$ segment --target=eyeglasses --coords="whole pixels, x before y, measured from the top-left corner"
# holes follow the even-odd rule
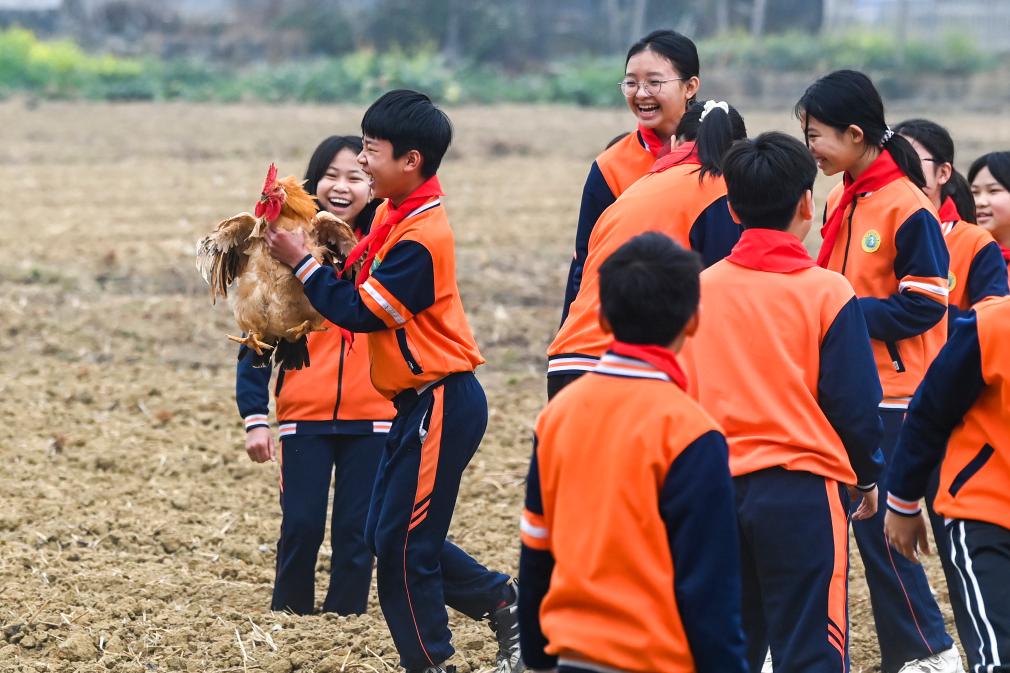
[[[682,81],[689,78],[684,77],[680,77],[663,80],[656,79],[640,82],[630,78],[622,80],[619,84],[620,89],[625,97],[632,97],[636,95],[640,86],[641,86],[646,95],[655,95],[661,93],[662,85],[667,82]]]

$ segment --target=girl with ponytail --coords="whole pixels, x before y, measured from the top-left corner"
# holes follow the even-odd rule
[[[631,46],[626,57],[625,75],[613,86],[618,87],[637,123],[636,130],[612,145],[597,157],[590,169],[583,191],[575,244],[575,252],[570,269],[562,317],[563,322],[580,286],[591,234],[601,213],[621,195],[631,184],[647,172],[662,153],[668,150],[678,124],[700,87],[698,54],[695,44],[687,37],[673,30],[655,30]]]
[[[954,167],[954,144],[948,130],[934,122],[923,119],[912,119],[899,123],[894,130],[909,141],[919,157],[925,180],[924,191],[939,214],[939,221],[950,255],[948,310],[948,333],[955,318],[969,311],[978,301],[990,296],[1004,296],[1008,294],[1008,279],[1007,268],[998,244],[986,230],[975,225],[975,204],[968,181]]]
[[[949,256],[932,203],[922,190],[926,183],[919,157],[907,139],[888,128],[880,95],[866,74],[842,69],[813,82],[794,107],[808,146],[821,171],[826,175],[842,174],[844,180],[829,195],[822,232],[823,242],[817,261],[820,266],[842,273],[853,286],[865,318],[883,392],[880,413],[885,432],[880,446],[889,465],[910,397],[945,340]],[[865,568],[882,660],[881,673],[925,671],[960,673],[963,669],[921,566],[890,550],[883,533],[883,507],[871,518],[853,522],[853,530]],[[902,513],[899,503],[888,498],[888,508]]]
[[[548,352],[548,391],[549,397],[593,366],[610,342],[599,326],[598,270],[601,263],[623,243],[646,231],[657,231],[698,252],[707,267],[728,255],[739,238],[742,230],[729,213],[725,182],[722,176],[722,157],[733,142],[747,136],[744,120],[736,110],[724,102],[693,103],[677,125],[673,149],[657,161],[648,173],[633,184],[600,216],[589,242],[583,280],[569,312]]]

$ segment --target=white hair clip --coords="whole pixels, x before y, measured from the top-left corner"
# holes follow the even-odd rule
[[[882,137],[880,144],[881,147],[885,146],[891,139],[894,135],[894,131],[888,126],[884,127],[886,129]]]
[[[704,104],[703,110],[700,117],[699,122],[703,121],[705,118],[713,109],[718,108],[729,114],[729,106],[727,102],[723,101],[707,100]]]

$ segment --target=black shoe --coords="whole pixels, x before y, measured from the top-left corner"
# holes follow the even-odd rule
[[[452,665],[445,666],[440,664],[422,669],[417,669],[412,671],[408,669],[405,673],[456,673],[456,667]]]
[[[513,577],[506,585],[512,595],[510,599],[505,599],[502,604],[491,612],[487,617],[491,630],[495,633],[498,645],[498,651],[496,659],[496,673],[521,673],[526,670],[521,658],[520,648],[518,606],[518,593],[519,589],[517,581]]]

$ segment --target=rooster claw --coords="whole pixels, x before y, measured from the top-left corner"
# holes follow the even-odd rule
[[[273,346],[260,340],[260,335],[254,332],[242,337],[238,337],[230,335],[226,335],[228,339],[245,346],[254,351],[259,355],[263,355],[263,350],[272,350]]]
[[[325,326],[316,327],[314,328],[311,321],[306,320],[292,328],[286,330],[286,334],[290,335],[291,340],[297,341],[309,333],[315,331],[328,331]]]

